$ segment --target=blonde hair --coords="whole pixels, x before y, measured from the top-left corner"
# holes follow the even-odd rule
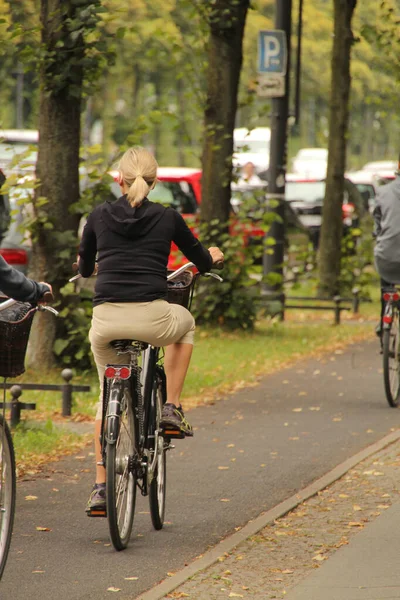
[[[132,207],[139,206],[152,188],[153,188],[156,182],[157,170],[158,166],[157,162],[152,154],[144,148],[140,147],[132,147],[127,150],[119,161],[118,169],[120,173],[122,181],[128,188],[127,197],[128,201]]]

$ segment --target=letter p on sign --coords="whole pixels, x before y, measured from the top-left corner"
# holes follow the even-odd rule
[[[285,32],[280,30],[274,30],[272,31],[259,31],[258,72],[263,73],[279,75],[286,75],[287,59],[287,45]]]

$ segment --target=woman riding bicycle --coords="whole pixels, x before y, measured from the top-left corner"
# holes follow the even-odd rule
[[[112,340],[123,338],[142,341],[158,347],[166,346],[164,366],[167,378],[167,402],[164,406],[161,425],[168,425],[181,430],[187,436],[193,435],[192,427],[185,418],[180,401],[180,397],[192,353],[195,324],[192,314],[183,306],[167,303],[167,265],[172,240],[186,257],[195,264],[202,273],[209,270],[213,264],[223,260],[223,253],[216,247],[206,249],[192,233],[179,213],[172,208],[148,201],[147,194],[155,187],[158,165],[152,154],[143,148],[135,147],[126,151],[118,166],[120,187],[123,195],[116,201],[103,203],[90,214],[84,229],[79,249],[78,268],[83,278],[93,275],[97,256],[98,269],[93,304],[93,316],[89,337],[99,377],[100,387],[100,399],[95,422],[96,482],[89,500],[89,508],[105,506],[105,470],[101,463],[100,435],[102,408],[102,393],[105,365],[123,363],[125,359],[117,354],[110,344]]]

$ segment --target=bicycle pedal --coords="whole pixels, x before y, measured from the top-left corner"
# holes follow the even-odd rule
[[[177,429],[169,429],[165,428],[164,430],[163,428],[163,433],[164,437],[166,437],[176,439],[181,439],[185,438],[185,435],[181,430]]]
[[[105,509],[98,509],[100,510],[92,509],[89,508],[85,510],[88,517],[96,517],[94,518],[101,517],[107,517],[107,513]]]

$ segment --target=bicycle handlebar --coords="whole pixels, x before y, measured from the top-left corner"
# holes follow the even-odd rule
[[[58,316],[59,312],[51,306],[47,306],[39,303],[35,308],[37,310],[50,312],[56,316]],[[0,312],[14,305],[20,301],[10,298],[0,304]],[[50,302],[54,301],[54,297],[52,292],[48,291],[43,295],[42,302]]]
[[[189,262],[179,268],[171,273],[167,277],[167,281],[173,280],[186,270],[192,268],[196,266],[193,262]],[[224,261],[218,261],[217,263],[213,264],[212,268],[218,269],[219,270],[223,269]],[[82,277],[80,273],[68,279],[69,283],[74,282]],[[205,276],[211,276],[222,281],[220,277],[215,274],[211,273],[204,273]]]

